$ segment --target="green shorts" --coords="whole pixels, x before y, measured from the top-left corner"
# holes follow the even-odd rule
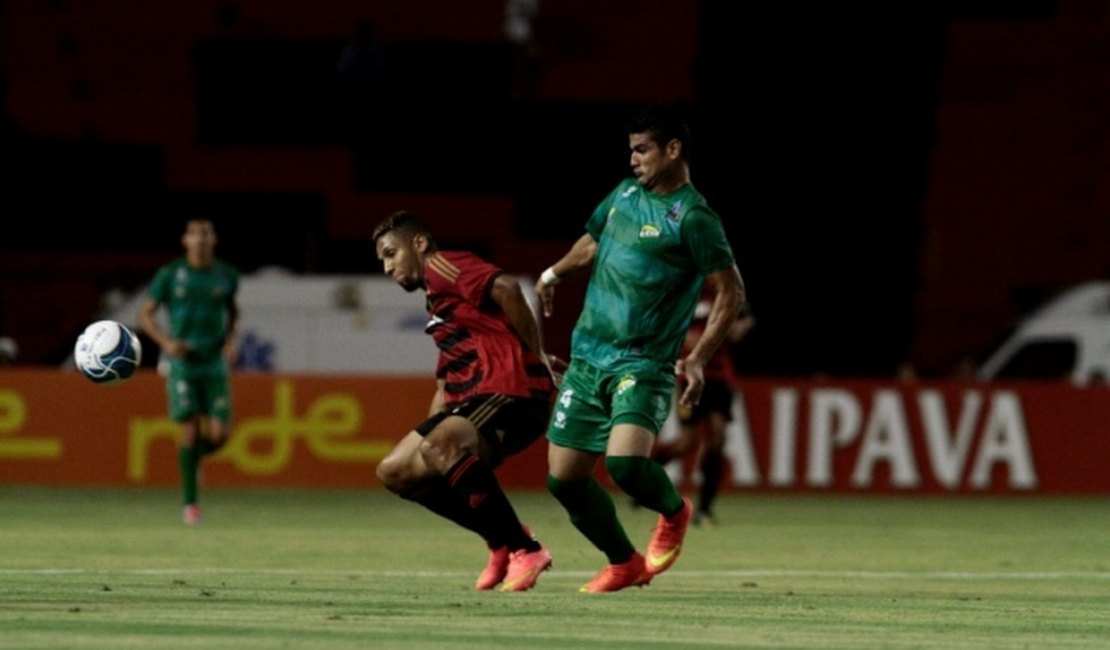
[[[230,421],[231,413],[231,399],[230,376],[226,363],[214,362],[198,367],[175,363],[171,363],[166,383],[168,407],[170,418],[177,422],[185,422],[201,414],[226,423]]]
[[[547,437],[551,442],[561,446],[594,453],[605,453],[612,427],[617,424],[635,424],[657,434],[670,412],[675,381],[673,372],[647,371],[643,370],[612,372],[604,371],[574,359],[564,375],[548,428]]]

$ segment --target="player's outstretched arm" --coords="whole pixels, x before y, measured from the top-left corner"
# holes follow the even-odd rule
[[[553,313],[553,306],[554,286],[565,277],[591,267],[597,252],[597,243],[590,234],[585,234],[577,240],[570,250],[554,264],[546,269],[541,275],[535,287],[536,292],[540,299],[544,316],[549,318]]]

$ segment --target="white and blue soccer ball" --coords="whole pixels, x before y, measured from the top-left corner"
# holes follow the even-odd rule
[[[140,365],[142,352],[140,341],[133,331],[121,323],[113,320],[101,320],[90,324],[78,338],[74,350],[75,365],[85,377],[96,383],[106,385],[120,383],[131,377]]]

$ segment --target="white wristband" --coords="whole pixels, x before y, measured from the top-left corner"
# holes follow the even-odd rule
[[[542,272],[540,279],[541,284],[548,286],[556,285],[560,282],[560,278],[554,273],[553,267],[549,267]]]

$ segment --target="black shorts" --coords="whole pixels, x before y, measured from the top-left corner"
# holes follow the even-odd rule
[[[679,408],[677,412],[679,417],[679,421],[683,424],[692,424],[702,421],[711,413],[716,412],[721,414],[727,423],[732,421],[732,408],[733,390],[731,384],[727,380],[707,379],[699,403],[691,409]],[[680,396],[682,388],[678,391]]]
[[[493,452],[492,465],[497,466],[504,458],[520,452],[545,433],[550,415],[551,402],[543,399],[516,397],[497,394],[486,394],[473,397],[440,411],[415,427],[416,431],[424,437],[448,416],[461,416],[470,421],[489,444]]]

